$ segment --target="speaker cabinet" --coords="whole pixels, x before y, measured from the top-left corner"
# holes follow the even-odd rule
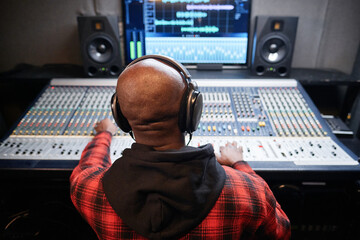
[[[121,73],[122,66],[120,48],[120,37],[118,24],[119,20],[118,16],[79,16],[77,18],[83,64],[85,72],[88,76],[95,77],[106,77],[117,76]]]
[[[298,17],[285,17],[263,16],[257,16],[256,19],[253,43],[252,64],[251,69],[254,74],[261,76],[285,77],[290,75],[291,65],[297,29]]]

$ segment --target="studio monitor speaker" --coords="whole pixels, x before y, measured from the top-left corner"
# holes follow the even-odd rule
[[[257,16],[256,18],[253,43],[251,67],[251,72],[257,75],[280,77],[290,76],[291,65],[297,29],[298,17],[286,17],[264,16]]]
[[[106,77],[117,76],[120,74],[122,66],[120,48],[120,37],[118,24],[119,20],[118,16],[81,16],[77,17],[81,51],[85,73],[89,76],[94,77]]]

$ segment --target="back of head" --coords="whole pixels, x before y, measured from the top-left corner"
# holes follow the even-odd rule
[[[184,144],[184,135],[180,130],[178,126],[179,111],[182,97],[186,88],[183,78],[178,71],[164,63],[154,59],[146,59],[136,63],[125,70],[119,77],[116,91],[121,110],[123,114],[127,119],[135,136],[137,142],[154,147],[155,149],[162,150],[173,148],[181,148]]]

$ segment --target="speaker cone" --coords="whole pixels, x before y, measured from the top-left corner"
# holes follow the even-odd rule
[[[101,63],[105,63],[111,60],[113,53],[113,47],[110,41],[107,39],[103,37],[99,37],[94,39],[90,42],[90,43],[88,47],[88,54],[91,59],[96,62]]]
[[[286,57],[287,51],[287,47],[284,41],[280,38],[276,37],[273,37],[265,41],[262,47],[261,56],[263,59],[269,63],[277,63],[281,61]]]

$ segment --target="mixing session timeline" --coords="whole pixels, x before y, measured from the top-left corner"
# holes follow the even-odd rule
[[[291,166],[358,166],[357,158],[340,143],[332,134],[308,96],[296,80],[221,80],[216,81],[206,80],[196,80],[204,97],[204,104],[202,116],[199,126],[190,144],[195,147],[208,143],[212,143],[216,151],[227,142],[235,141],[244,148],[244,158],[250,162],[267,162],[272,166],[276,165],[289,166],[283,163],[291,163]],[[34,166],[40,167],[43,160],[48,166],[50,160],[55,163],[76,161],[80,159],[81,152],[94,134],[94,124],[104,118],[112,118],[110,107],[110,99],[115,90],[116,80],[54,79],[20,121],[9,137],[0,142],[0,166],[15,166],[23,160],[33,162]],[[131,146],[133,140],[126,134],[119,129],[112,142],[110,154],[113,162],[120,157],[123,149]]]
[[[146,0],[142,1],[132,0],[125,0],[124,5],[125,18],[124,20],[125,36],[126,62],[130,62],[135,59],[144,55],[155,54],[159,54],[169,56],[183,63],[189,63],[193,64],[204,63],[239,64],[247,64],[250,12],[250,2],[246,0],[232,0],[228,1],[220,0],[162,0],[158,1]]]

